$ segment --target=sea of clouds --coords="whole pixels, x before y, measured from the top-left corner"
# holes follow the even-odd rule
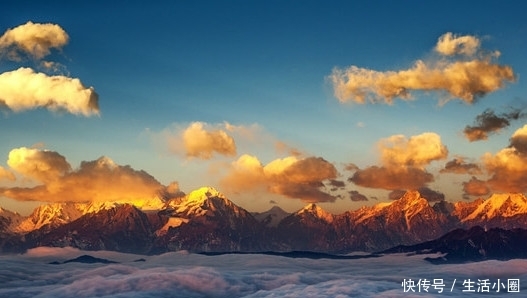
[[[465,297],[494,296],[521,297],[527,293],[527,260],[493,261],[463,264],[433,265],[423,260],[423,255],[408,256],[403,254],[387,255],[376,258],[350,259],[312,259],[253,254],[233,254],[209,256],[179,252],[170,253],[154,256],[144,256],[104,251],[86,252],[71,248],[41,248],[33,249],[22,255],[0,255],[0,297],[214,297]],[[491,287],[499,281],[505,285],[508,279],[520,279],[520,293],[508,293],[504,287],[497,293],[497,287],[486,292],[464,292],[463,282],[469,279],[474,282],[474,291],[478,280],[488,279]],[[406,292],[402,284],[405,279],[417,282],[421,279],[444,279],[445,286],[442,293],[432,287],[426,292],[415,287],[415,292]],[[71,263],[56,265],[48,264],[54,261],[62,262],[85,254],[118,262],[118,264],[93,264]],[[455,278],[457,280],[451,293],[451,288]]]

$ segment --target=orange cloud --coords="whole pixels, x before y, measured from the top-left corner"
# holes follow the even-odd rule
[[[445,173],[466,174],[481,174],[482,171],[478,165],[474,163],[466,163],[464,159],[460,157],[458,157],[446,163],[444,168],[440,170],[441,173]]]
[[[185,128],[175,127],[175,129],[165,129],[161,134],[161,138],[168,143],[170,152],[184,156],[188,158],[211,159],[216,154],[231,156],[235,156],[237,151],[236,143],[233,137],[226,132],[235,131],[240,132],[242,128],[226,124],[212,125],[201,122],[193,122]],[[250,134],[248,129],[240,133]]]
[[[59,75],[53,76],[49,76],[43,73],[37,73],[29,68],[20,68],[18,69],[0,74],[0,104],[16,112],[30,109],[41,108],[46,108],[52,111],[66,111],[73,114],[86,116],[99,115],[98,96],[93,87],[86,88],[78,79]]]
[[[70,164],[66,161],[65,157],[54,151],[32,149],[24,147],[12,149],[9,154],[7,163],[11,168],[25,176],[35,179],[40,182],[47,182],[55,180],[71,170]]]
[[[477,53],[479,49],[481,44],[479,39],[473,36],[468,35],[464,36],[458,36],[448,32],[440,37],[436,45],[435,50],[439,53],[443,55],[454,55],[461,54],[469,56],[472,56]]]
[[[378,146],[381,152],[381,156],[382,166],[371,166],[364,169],[356,169],[355,172],[348,180],[358,185],[373,188],[380,188],[389,190],[406,189],[417,189],[424,186],[428,183],[434,181],[433,176],[425,170],[425,167],[435,160],[445,159],[448,155],[448,149],[442,144],[440,136],[435,133],[429,132],[428,132],[408,138],[402,135],[396,135],[380,140]]]
[[[475,125],[471,126],[467,125],[463,131],[465,136],[470,142],[482,140],[486,140],[490,134],[497,133],[504,128],[509,126],[511,120],[516,120],[520,118],[525,116],[520,109],[515,109],[508,113],[505,113],[501,115],[496,115],[494,111],[490,109],[487,109],[481,114],[477,116],[475,121]]]
[[[78,169],[70,170],[69,165],[63,156],[55,152],[23,148],[12,150],[8,163],[22,174],[38,180],[44,184],[29,188],[17,187],[0,188],[0,195],[18,200],[52,202],[81,202],[104,201],[131,201],[158,197],[160,193],[171,193],[174,187],[166,188],[153,177],[144,171],[137,171],[128,166],[117,165],[109,158],[104,156],[94,161],[83,161]]]
[[[486,195],[490,193],[490,190],[485,181],[480,180],[473,176],[469,181],[465,182],[463,182],[463,190],[465,195],[482,196]]]
[[[487,171],[492,176],[486,183],[494,190],[509,192],[527,192],[527,125],[524,125],[523,127],[515,131],[510,140],[510,146],[499,151],[495,154],[487,153],[482,157]]]
[[[228,173],[221,181],[222,187],[229,191],[238,192],[250,190],[264,190],[291,198],[300,199],[307,202],[330,202],[335,201],[336,197],[320,189],[324,186],[323,181],[336,178],[338,173],[336,169],[333,165],[322,158],[316,157],[299,158],[295,155],[280,159],[276,159],[264,166],[261,163],[256,157],[248,155],[242,155],[239,159],[232,163],[231,167]]]
[[[360,186],[372,188],[378,188],[390,190],[405,189],[416,189],[425,185],[430,182],[434,181],[433,175],[420,168],[410,167],[387,167],[372,166],[356,171],[348,180]]]
[[[59,25],[47,23],[45,24],[33,23],[29,21],[27,23],[8,30],[0,37],[0,57],[5,56],[11,60],[18,61],[22,59],[21,53],[30,57],[36,60],[39,60],[50,54],[50,50],[54,48],[59,50],[68,43],[69,39],[68,35]]]
[[[446,158],[448,154],[447,148],[442,144],[440,136],[438,134],[430,132],[425,133],[407,138],[403,135],[395,135],[385,139],[382,139],[379,143],[379,147],[381,151],[381,158],[384,165],[389,167],[396,166],[414,166],[420,168],[427,165],[432,161]]]
[[[391,104],[395,98],[406,100],[412,100],[411,91],[415,90],[430,91],[439,91],[446,92],[452,98],[458,98],[468,103],[472,103],[478,98],[503,87],[506,82],[511,82],[515,80],[515,76],[511,67],[499,65],[492,62],[493,55],[480,55],[484,58],[472,56],[479,54],[479,40],[471,36],[454,37],[450,32],[440,38],[436,46],[436,51],[445,56],[438,61],[428,62],[420,60],[416,61],[412,67],[404,70],[383,72],[352,66],[344,70],[335,68],[329,78],[333,84],[335,96],[342,102],[352,101],[361,104],[368,102],[375,103],[381,102]],[[463,59],[454,54],[462,54],[468,56]],[[495,52],[494,57],[499,55]]]
[[[12,181],[15,181],[16,179],[15,175],[10,171],[0,166],[0,180],[5,179]]]

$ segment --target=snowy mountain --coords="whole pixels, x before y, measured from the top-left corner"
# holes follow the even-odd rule
[[[48,204],[37,207],[32,213],[15,228],[15,231],[23,233],[39,229],[45,226],[52,228],[74,221],[83,215],[82,210],[84,205],[73,203],[51,203],[53,204]]]
[[[308,205],[294,213],[284,218],[278,225],[276,230],[277,242],[281,243],[280,250],[301,250],[320,251],[331,252],[335,250],[333,246],[336,237],[335,226],[333,225],[334,215],[324,210],[315,204],[308,204]]]
[[[398,245],[411,245],[435,239],[455,229],[481,226],[486,229],[497,228],[509,229],[527,227],[527,199],[522,194],[495,194],[485,200],[481,199],[470,202],[456,202],[440,201],[432,205],[419,191],[407,191],[400,199],[334,215],[315,204],[309,204],[295,212],[290,214],[276,206],[265,212],[252,214],[235,204],[213,187],[202,187],[184,196],[165,201],[138,200],[135,205],[117,202],[48,204],[38,208],[27,218],[0,208],[0,251],[14,252],[40,245],[61,246],[72,246],[84,249],[106,249],[130,252],[153,253],[180,250],[203,252],[249,251],[290,251],[294,250],[343,253],[354,251],[378,251]]]
[[[256,220],[268,227],[277,227],[280,222],[286,217],[291,214],[278,207],[279,206],[273,206],[272,208],[264,212],[256,212],[252,213]]]
[[[23,221],[24,217],[19,214],[18,213],[7,210],[0,207],[0,234],[5,233],[13,232],[17,226],[19,226],[22,221]]]
[[[236,205],[215,189],[211,187],[203,187],[189,193],[185,197],[176,199],[167,203],[168,208],[162,213],[168,215],[165,225],[156,232],[157,237],[156,242],[159,250],[178,250],[183,249],[195,251],[221,251],[262,250],[258,237],[262,236],[260,223],[246,210]]]
[[[386,203],[381,203],[371,207],[363,207],[355,211],[350,211],[338,216],[335,222],[336,231],[338,235],[338,244],[334,246],[340,251],[355,250],[371,251],[392,247],[394,243],[403,244],[411,244],[434,239],[449,231],[454,225],[449,215],[436,211],[418,191],[407,191],[400,199]]]
[[[489,220],[498,217],[512,217],[521,214],[527,214],[527,200],[523,194],[493,194],[490,198],[480,203],[474,211],[467,216],[461,219],[462,223],[473,220]]]

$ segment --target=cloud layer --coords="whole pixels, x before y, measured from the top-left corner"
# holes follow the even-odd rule
[[[58,49],[59,50],[68,43],[69,39],[68,34],[59,25],[47,23],[45,24],[34,23],[30,21],[27,23],[8,30],[0,37],[0,58],[5,57],[10,60],[18,61],[22,59],[22,57],[27,56],[35,60],[39,60],[50,54],[51,49]]]
[[[334,165],[320,157],[312,157],[300,158],[296,156],[291,156],[281,159],[274,160],[264,166],[257,157],[245,154],[232,163],[228,172],[222,180],[220,185],[228,191],[239,192],[254,190],[264,190],[273,193],[283,195],[290,198],[300,199],[306,202],[333,202],[337,198],[325,191],[323,181],[337,178],[338,173]]]
[[[12,169],[24,176],[37,180],[40,184],[33,187],[8,187],[0,188],[0,194],[4,196],[18,200],[29,201],[58,202],[79,202],[132,200],[157,197],[161,190],[169,195],[173,195],[177,184],[166,188],[153,177],[144,171],[135,170],[128,166],[118,165],[109,158],[104,156],[96,160],[90,161],[83,161],[78,169],[72,170],[70,165],[63,156],[53,151],[23,148],[12,149],[9,155],[8,163]]]
[[[463,284],[464,280],[490,279],[493,284],[499,279],[505,282],[509,278],[518,278],[522,281],[527,278],[525,271],[527,260],[491,261],[433,266],[422,259],[427,255],[385,255],[377,258],[359,259],[323,259],[289,258],[254,254],[207,256],[179,252],[153,256],[132,255],[101,251],[89,252],[91,256],[117,261],[121,264],[78,264],[50,265],[49,262],[72,259],[86,253],[69,248],[37,248],[24,255],[12,255],[0,256],[0,297],[93,297],[97,296],[112,297],[252,297],[409,297],[430,296],[467,297]],[[402,281],[412,279],[417,283],[420,279],[432,280],[442,278],[446,286],[441,294],[433,286],[428,289],[428,294],[422,290],[413,296],[403,290]],[[521,282],[520,292],[527,290]],[[141,257],[146,262],[133,262]],[[493,289],[488,294],[493,296],[497,289]],[[450,293],[454,279],[457,283]]]
[[[451,33],[447,33],[439,38],[435,49],[442,56],[437,62],[417,60],[411,68],[397,71],[378,71],[352,66],[346,69],[335,68],[329,78],[333,84],[335,96],[342,102],[352,102],[363,104],[367,102],[391,104],[396,97],[405,100],[412,100],[411,91],[439,91],[447,94],[447,98],[458,98],[468,103],[473,103],[480,97],[503,87],[505,83],[515,81],[515,75],[511,67],[493,63],[493,58],[499,56],[498,52],[486,55],[479,51],[480,40],[473,36],[455,36]]]

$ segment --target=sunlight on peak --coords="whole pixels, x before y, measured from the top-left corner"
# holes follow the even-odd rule
[[[199,201],[207,198],[214,197],[219,197],[224,198],[223,194],[218,191],[214,188],[209,186],[205,186],[193,191],[188,194],[187,199],[189,201]]]

